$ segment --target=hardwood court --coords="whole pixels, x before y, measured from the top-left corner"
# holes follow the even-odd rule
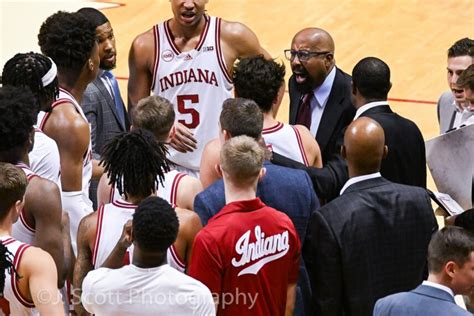
[[[210,0],[206,6],[208,14],[222,17],[223,19],[242,22],[251,28],[257,35],[262,45],[274,57],[284,61],[287,67],[287,78],[291,72],[288,62],[284,59],[283,50],[290,47],[292,36],[303,27],[314,26],[326,29],[334,38],[336,45],[335,58],[339,67],[350,74],[357,61],[366,56],[376,56],[387,62],[391,68],[393,87],[390,95],[393,110],[414,121],[421,129],[425,139],[432,138],[438,134],[438,125],[436,117],[436,102],[440,94],[447,89],[446,74],[446,52],[448,47],[457,40],[463,37],[474,37],[474,0],[432,1],[413,1],[407,0],[393,1],[383,0],[323,1],[307,0]],[[126,100],[126,78],[128,78],[128,51],[132,41],[136,35],[147,30],[157,23],[172,16],[169,0],[122,0],[119,6],[103,9],[114,27],[117,42],[118,56],[118,65],[115,73],[120,79],[121,90]],[[65,6],[65,1],[34,1],[36,7],[42,3],[56,6],[52,13],[60,9],[72,10]],[[283,102],[278,115],[280,120],[288,121],[288,97]],[[91,6],[91,1],[67,1],[69,6]],[[92,5],[100,6],[118,3],[113,1],[96,1]],[[17,23],[26,24],[28,19],[19,19]],[[37,29],[30,30],[36,35],[39,29],[36,25]],[[429,187],[434,188],[433,182],[429,180]],[[6,31],[6,26],[2,24],[2,33]],[[2,41],[2,45],[15,45],[11,43],[6,43]],[[2,21],[6,13],[2,11]]]

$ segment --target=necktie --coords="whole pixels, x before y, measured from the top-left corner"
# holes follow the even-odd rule
[[[125,126],[125,113],[123,104],[121,100],[120,93],[117,81],[114,75],[109,71],[104,71],[104,76],[108,78],[112,88],[113,93],[112,97],[113,97],[118,116],[123,126]]]
[[[313,92],[310,92],[302,96],[296,119],[296,124],[304,125],[305,126],[309,129],[311,128],[311,120],[312,116],[311,109],[311,100],[313,96]]]

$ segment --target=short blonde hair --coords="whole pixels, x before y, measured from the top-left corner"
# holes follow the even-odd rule
[[[0,219],[4,220],[4,217],[8,214],[8,210],[14,205],[16,201],[23,200],[24,195],[26,190],[27,183],[27,179],[25,173],[19,168],[13,165],[8,163],[0,162]]]
[[[140,100],[132,112],[132,124],[134,128],[140,128],[148,131],[154,134],[158,141],[166,141],[175,119],[175,112],[172,103],[168,100],[159,96],[150,96]]]
[[[258,176],[263,166],[263,162],[265,157],[265,151],[253,138],[244,135],[240,136],[234,137],[224,143],[220,153],[221,169],[237,184],[245,184],[252,183]]]

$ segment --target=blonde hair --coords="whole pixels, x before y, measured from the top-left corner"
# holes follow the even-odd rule
[[[237,184],[248,184],[253,182],[258,176],[263,166],[263,162],[265,158],[265,151],[252,137],[242,136],[233,137],[224,144],[220,153],[221,169]]]
[[[175,114],[172,103],[168,100],[159,96],[150,96],[140,100],[134,109],[132,115],[132,124],[134,128],[140,128],[153,133],[158,141],[166,141],[169,133],[174,123],[175,118]]]

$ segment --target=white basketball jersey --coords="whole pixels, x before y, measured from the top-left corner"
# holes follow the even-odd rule
[[[94,269],[100,268],[115,247],[121,236],[123,229],[123,227],[127,221],[132,219],[133,214],[137,206],[121,199],[119,199],[111,203],[103,205],[99,208],[98,213],[97,230],[95,243],[93,251],[93,261]],[[167,260],[169,265],[182,272],[185,272],[185,265],[172,245],[167,252]],[[133,245],[128,249],[123,261],[125,265],[130,263],[132,261],[133,251]]]
[[[45,134],[44,135],[43,131],[36,127],[35,132],[34,145],[33,149],[29,154],[29,160],[31,169],[39,176],[52,181],[57,184],[61,191],[60,172],[60,160],[59,151],[56,142]]]
[[[12,226],[12,236],[20,241],[31,245],[34,241],[35,235],[35,228],[31,227],[27,222],[24,215],[25,209],[23,208],[20,213],[19,218]],[[27,178],[28,182],[34,177],[38,176],[26,165],[22,163],[15,165],[20,168],[24,171]]]
[[[170,160],[176,164],[192,170],[199,170],[201,156],[203,149],[207,142],[218,136],[218,123],[223,101],[231,97],[232,83],[227,71],[220,45],[220,18],[205,16],[206,23],[197,46],[192,50],[185,52],[180,52],[173,41],[173,36],[169,27],[169,20],[156,25],[153,29],[155,40],[155,51],[154,74],[152,85],[152,94],[164,97],[173,103],[177,121],[189,128],[198,142],[196,150],[183,154],[170,147]]]
[[[34,303],[23,296],[20,292],[17,285],[17,276],[13,270],[6,269],[5,272],[5,277],[4,298],[8,301],[11,315],[22,316],[39,315],[39,312],[34,307]],[[20,242],[9,236],[2,236],[0,239],[3,244],[13,255],[13,261],[16,271],[18,271],[22,256],[24,252],[30,245]]]
[[[266,144],[269,149],[294,160],[304,164],[307,166],[309,165],[307,159],[300,133],[294,126],[293,126],[279,122],[276,125],[262,130],[262,136],[264,139]]]
[[[89,199],[89,186],[92,175],[92,152],[91,141],[89,138],[89,143],[88,148],[83,157],[82,186],[82,193],[84,201],[88,201],[92,205]],[[62,88],[60,88],[59,97],[52,105],[52,111],[56,107],[66,103],[70,103],[74,105],[75,109],[88,124],[90,129],[90,125],[82,109],[76,100],[69,92]],[[44,130],[44,126],[49,118],[50,112],[47,113],[41,110],[38,116],[38,124],[40,130]]]
[[[182,178],[186,176],[186,174],[174,170],[165,173],[165,178],[163,184],[158,186],[156,193],[157,196],[164,199],[174,207],[177,206],[177,193],[180,182]],[[113,187],[111,189],[110,202],[116,201],[122,198],[117,188]]]

